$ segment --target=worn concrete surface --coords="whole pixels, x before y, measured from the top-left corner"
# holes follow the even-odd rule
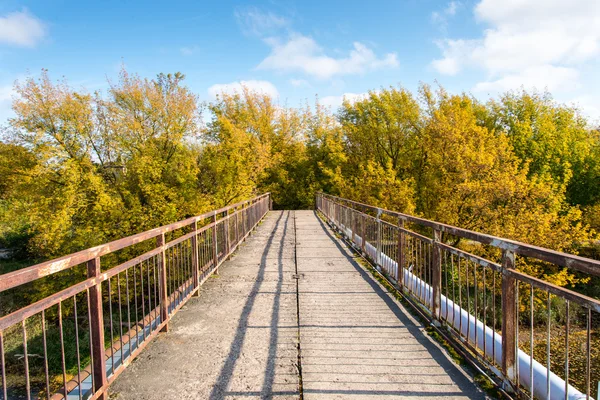
[[[352,254],[315,215],[313,211],[296,211],[297,265],[301,277],[299,281],[300,339],[303,391],[305,400],[324,399],[366,399],[427,398],[436,397],[460,399],[484,398],[483,394],[459,368],[446,357],[445,352],[424,335],[423,327],[354,260]]]
[[[250,399],[255,398],[298,399],[296,293],[293,226],[293,212],[275,212],[269,214],[264,221],[246,241],[231,259],[219,268],[219,275],[208,280],[203,286],[198,298],[193,297],[173,319],[168,333],[159,335],[117,379],[111,387],[111,399]]]
[[[352,258],[352,254],[311,211],[270,212],[256,231],[229,261],[220,267],[220,275],[205,282],[198,298],[194,298],[172,319],[170,332],[160,335],[111,386],[111,399],[299,399],[298,338],[300,343],[303,395],[305,399],[460,398],[484,398],[482,394],[465,374],[422,332],[423,328]]]

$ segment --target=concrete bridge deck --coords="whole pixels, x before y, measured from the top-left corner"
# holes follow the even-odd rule
[[[111,386],[111,399],[299,399],[330,399],[439,398],[472,399],[485,397],[466,374],[446,356],[445,352],[423,332],[423,327],[354,260],[351,252],[312,211],[274,211],[269,213],[257,230],[231,259],[220,267],[219,275],[206,282],[197,298],[193,298],[173,319],[168,333],[160,335]]]

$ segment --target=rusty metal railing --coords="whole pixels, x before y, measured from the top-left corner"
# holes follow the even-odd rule
[[[518,262],[545,268],[559,267],[585,278],[600,276],[600,261],[585,258],[455,227],[329,195],[319,193],[316,197],[317,209],[409,299],[421,309],[436,324],[445,329],[458,345],[500,377],[505,389],[521,397],[544,399],[583,399],[598,398],[600,375],[600,301],[577,292],[528,275],[515,269]],[[465,239],[472,252],[459,247],[457,238]],[[491,259],[496,254],[498,261],[489,260],[474,252],[479,252]]]
[[[270,194],[267,194],[201,215],[0,276],[1,307],[13,297],[27,298],[33,292],[55,288],[57,281],[66,282],[62,287],[29,304],[19,304],[16,309],[0,315],[0,349],[1,381],[0,398],[95,399],[105,398],[108,386],[160,331],[167,331],[170,319],[250,233],[271,207]],[[113,267],[104,269],[105,262]]]

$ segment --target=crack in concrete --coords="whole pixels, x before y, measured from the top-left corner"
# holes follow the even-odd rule
[[[293,219],[294,225],[294,255],[295,273],[294,277],[296,281],[296,289],[297,323],[297,364],[299,384],[299,399],[302,400],[304,399],[302,369],[301,335],[300,332],[300,315],[299,292],[299,279],[303,276],[300,275],[298,270],[297,253],[297,245],[296,214],[295,210]]]

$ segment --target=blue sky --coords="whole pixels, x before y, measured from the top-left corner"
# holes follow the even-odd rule
[[[0,125],[9,115],[13,81],[30,75],[37,76],[42,68],[48,69],[52,78],[66,78],[72,86],[90,91],[106,90],[108,79],[115,80],[122,65],[130,72],[153,78],[157,73],[181,71],[187,76],[186,83],[202,100],[211,100],[219,90],[234,90],[241,83],[276,96],[282,104],[298,106],[318,95],[322,102],[336,109],[344,95],[351,99],[383,86],[402,85],[415,91],[420,82],[439,83],[452,92],[468,91],[483,99],[519,87],[547,89],[560,101],[578,105],[584,113],[594,118],[600,118],[600,0],[491,0],[297,1],[233,1],[207,2],[182,0],[169,2],[133,1],[34,1],[0,0]]]

